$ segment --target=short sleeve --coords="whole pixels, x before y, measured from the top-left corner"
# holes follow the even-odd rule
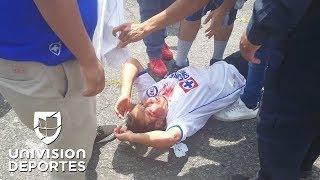
[[[154,79],[145,71],[142,71],[138,76],[134,82],[134,86],[136,87],[139,97],[139,99],[143,99],[145,91],[151,87],[152,85],[156,83]]]
[[[193,118],[191,117],[187,118],[183,118],[175,120],[168,124],[167,125],[166,131],[170,129],[170,128],[177,127],[181,130],[182,134],[182,136],[179,142],[181,142],[185,140],[186,138],[191,136],[201,129],[206,123],[209,117],[200,118],[199,116],[198,118],[196,117]]]

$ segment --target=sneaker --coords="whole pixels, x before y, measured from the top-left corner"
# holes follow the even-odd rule
[[[151,72],[157,76],[163,78],[168,72],[167,68],[165,64],[162,59],[158,58],[159,59],[150,59],[150,62],[148,63],[148,67]]]
[[[212,58],[210,61],[209,65],[211,66],[212,65],[216,62],[221,61],[223,60],[217,60],[219,59]]]
[[[97,132],[96,137],[94,142],[97,143],[105,142],[107,141],[111,141],[115,139],[113,135],[114,129],[118,126],[114,125],[101,125],[103,126],[98,126],[97,128]]]
[[[174,60],[174,62],[172,68],[173,72],[175,72],[185,67],[189,66],[189,61],[187,58],[186,65],[184,66],[178,66]]]
[[[246,106],[241,99],[240,97],[239,99],[228,107],[220,111],[212,116],[216,119],[222,121],[237,121],[242,120],[255,118],[256,117],[258,112],[258,108],[254,110],[247,108]]]
[[[170,50],[168,45],[165,43],[164,43],[162,48],[161,51],[162,56],[163,60],[168,61],[172,60],[173,58],[173,54]]]

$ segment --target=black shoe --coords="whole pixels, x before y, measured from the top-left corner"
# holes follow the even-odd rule
[[[114,125],[101,125],[103,126],[98,126],[97,128],[97,132],[96,137],[94,142],[97,143],[109,141],[111,141],[115,139],[113,135],[114,129],[118,126]]]

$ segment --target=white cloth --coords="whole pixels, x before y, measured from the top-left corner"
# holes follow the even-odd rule
[[[186,144],[182,143],[177,143],[179,144],[176,144],[173,146],[172,147],[173,150],[175,155],[179,158],[185,156],[187,151],[188,151],[188,148]]]
[[[126,60],[130,58],[130,54],[127,48],[118,48],[117,45],[119,41],[117,38],[112,35],[113,28],[123,23],[124,23],[124,9],[123,0],[98,0],[98,19],[96,28],[93,37],[93,43],[98,58],[104,62],[109,66],[120,70],[121,64],[125,62]]]
[[[156,83],[151,78],[147,73],[140,76],[135,80],[135,84],[139,84],[138,89],[139,96],[143,99],[155,96],[162,95],[167,96],[168,100],[167,130],[172,127],[179,127],[183,134],[181,141],[192,135],[202,128],[210,117],[215,113],[221,110],[236,101],[243,91],[245,84],[245,79],[234,66],[222,61],[214,63],[211,67],[204,68],[186,67],[170,75],[166,78]]]

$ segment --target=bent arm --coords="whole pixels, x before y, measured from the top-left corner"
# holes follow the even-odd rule
[[[144,69],[138,60],[132,58],[132,59],[129,60],[125,62],[122,68],[121,77],[121,95],[124,95],[131,96],[132,85],[133,85],[134,80],[140,72]]]
[[[286,36],[289,32],[299,21],[305,12],[312,0],[302,0],[304,1],[298,0],[256,0],[254,4],[253,14],[252,15],[249,23],[247,29],[247,33],[248,39],[252,44],[256,45],[260,45],[264,43],[268,37],[276,36],[281,38]]]
[[[182,135],[180,129],[176,127],[172,128],[167,131],[153,131],[145,133],[133,133],[129,140],[129,141],[134,142],[148,146],[159,148],[170,148],[180,140]]]
[[[77,0],[34,0],[37,7],[45,20],[51,28],[63,42],[67,47],[75,56],[79,61],[80,65],[85,65],[92,62],[89,61],[96,58],[95,52],[93,46],[84,26],[83,22],[81,18],[77,2]]]

